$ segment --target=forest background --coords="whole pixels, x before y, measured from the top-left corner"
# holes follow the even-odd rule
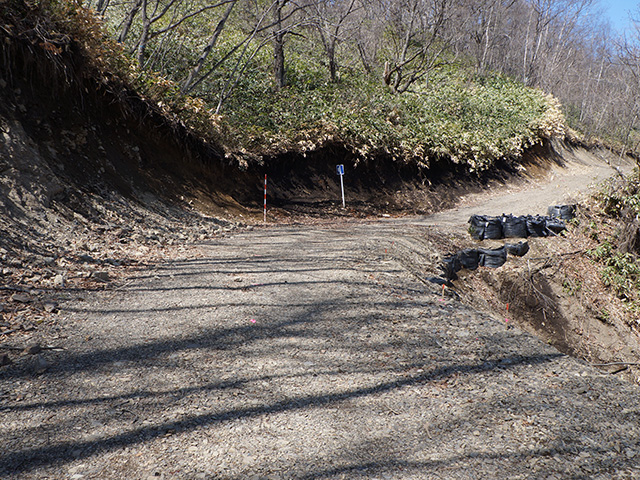
[[[640,144],[637,130],[640,110],[640,38],[636,22],[622,35],[612,30],[599,3],[593,0],[297,0],[222,0],[214,3],[197,0],[88,0],[82,3],[50,2],[60,31],[81,39],[106,77],[118,73],[166,112],[234,155],[240,164],[284,152],[308,152],[336,142],[348,148],[356,160],[386,156],[427,166],[435,159],[442,158],[467,165],[472,172],[487,169],[499,158],[515,157],[542,138],[562,134],[588,142],[596,140],[625,151],[637,152]],[[44,48],[54,57],[65,44],[49,37]]]

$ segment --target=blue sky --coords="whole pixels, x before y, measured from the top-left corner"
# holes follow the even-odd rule
[[[609,17],[612,27],[621,33],[625,30],[629,22],[629,12],[635,13],[640,4],[640,0],[600,0],[600,4],[605,11],[605,14]]]

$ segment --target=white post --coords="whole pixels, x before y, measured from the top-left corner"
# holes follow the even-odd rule
[[[266,223],[267,219],[266,217],[267,213],[267,174],[265,174],[264,185],[264,206],[263,210],[264,214],[264,223]]]
[[[341,165],[336,165],[336,172],[340,177],[342,200],[343,208],[345,208],[344,183],[343,185],[344,168],[344,164],[339,164]]]

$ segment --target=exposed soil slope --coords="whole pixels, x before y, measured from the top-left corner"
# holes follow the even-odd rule
[[[578,149],[573,156],[548,144],[531,151],[521,164],[509,162],[494,178],[469,178],[445,164],[423,172],[386,161],[358,167],[335,146],[306,158],[282,156],[242,170],[165,118],[131,91],[117,97],[93,83],[45,84],[42,71],[9,59],[12,75],[0,81],[0,227],[2,362],[0,369],[0,476],[7,479],[72,478],[280,479],[345,478],[634,478],[640,475],[640,403],[637,386],[567,356],[525,331],[531,328],[565,351],[595,359],[612,352],[612,360],[636,356],[635,338],[618,323],[605,327],[585,305],[595,300],[587,294],[577,302],[563,290],[561,278],[547,273],[549,257],[569,252],[570,240],[559,238],[536,242],[529,256],[498,271],[480,271],[458,280],[455,290],[433,284],[442,255],[472,243],[464,232],[469,213],[544,213],[545,205],[562,202],[612,169],[593,155]],[[270,220],[292,220],[302,225],[256,226],[236,231],[237,222],[259,223],[263,173],[270,177]],[[461,207],[438,216],[372,221],[371,214],[439,211],[462,198]],[[347,164],[348,211],[340,211],[335,163]],[[575,317],[591,319],[576,330]],[[509,328],[506,315],[524,328]],[[571,331],[589,348],[581,350]]]

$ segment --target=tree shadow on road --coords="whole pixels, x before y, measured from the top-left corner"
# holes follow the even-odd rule
[[[36,477],[43,472],[131,448],[140,450],[170,436],[179,439],[180,445],[203,432],[230,449],[238,439],[221,432],[236,425],[255,425],[256,444],[271,441],[267,433],[263,439],[259,424],[277,418],[283,423],[296,414],[308,415],[312,434],[297,430],[295,424],[286,431],[298,445],[293,458],[264,455],[239,471],[217,472],[212,478],[241,478],[274,470],[290,478],[353,478],[398,472],[429,475],[442,468],[504,463],[507,472],[520,472],[523,458],[556,456],[575,457],[577,451],[593,452],[593,459],[581,462],[599,472],[629,469],[633,458],[599,468],[602,454],[590,441],[602,429],[616,430],[622,443],[638,447],[638,431],[627,428],[628,417],[603,413],[615,392],[630,390],[631,386],[614,389],[609,379],[592,378],[593,403],[580,402],[585,414],[578,417],[569,405],[576,402],[572,377],[556,372],[565,368],[566,357],[532,339],[420,286],[395,263],[389,262],[371,268],[350,246],[335,246],[331,253],[346,259],[332,276],[319,265],[334,261],[332,255],[318,255],[305,263],[296,258],[304,252],[292,249],[289,257],[274,263],[254,256],[231,267],[224,260],[236,260],[231,256],[183,262],[184,275],[142,279],[113,304],[90,303],[77,309],[73,317],[95,322],[102,342],[74,343],[74,349],[59,353],[50,369],[35,379],[27,368],[13,368],[0,373],[3,390],[10,393],[12,381],[30,395],[24,399],[3,399],[2,411],[12,430],[2,425],[9,447],[0,454],[0,472],[10,478]],[[504,445],[523,439],[519,433],[506,440],[494,441],[494,430],[515,426],[512,418],[498,418],[516,415],[526,431],[526,415],[557,416],[557,422],[539,423],[549,445],[517,445],[510,451],[485,451],[480,442]],[[327,443],[320,462],[313,460],[315,428]],[[163,335],[146,338],[136,324],[163,326]],[[256,285],[247,289],[235,288],[231,276],[245,275]],[[151,306],[137,305],[137,296],[154,294]],[[585,421],[593,421],[587,440],[580,438]],[[379,429],[381,425],[398,427],[394,435]],[[343,440],[331,437],[331,429],[348,435]],[[547,388],[555,388],[556,399],[544,396]],[[107,337],[114,327],[122,329],[113,340]],[[188,284],[171,284],[172,278],[188,279]],[[91,431],[91,419],[106,426]],[[259,322],[248,321],[259,306]],[[542,472],[554,472],[552,465],[543,464]],[[201,293],[198,297],[185,296],[184,290]],[[639,408],[635,399],[629,399],[629,408]],[[294,270],[298,279],[284,281]],[[362,437],[352,444],[349,435]],[[205,467],[216,470],[212,459]],[[434,434],[422,428],[426,421]],[[546,401],[535,406],[537,397]]]

